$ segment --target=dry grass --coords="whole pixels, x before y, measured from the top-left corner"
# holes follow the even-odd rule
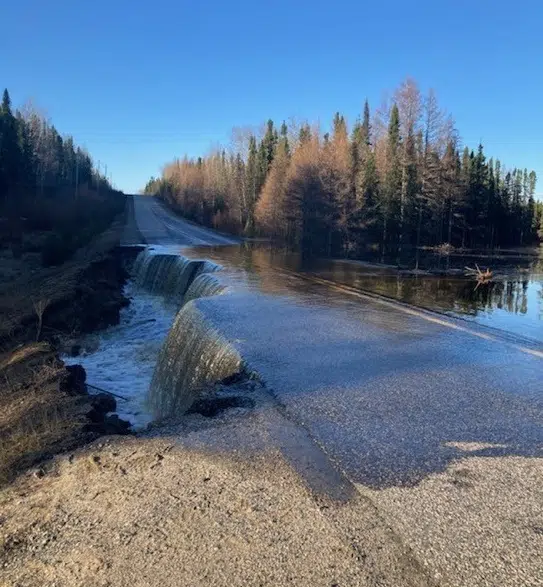
[[[85,398],[72,396],[60,390],[59,384],[65,373],[64,368],[51,347],[44,343],[34,343],[0,356],[0,485],[10,481],[21,471],[44,457],[69,445],[82,431],[84,421],[82,410]]]
[[[71,260],[59,266],[46,268],[34,268],[24,256],[20,259],[21,268],[17,273],[17,277],[8,281],[0,282],[0,346],[3,342],[4,349],[11,347],[10,341],[14,340],[22,328],[31,329],[33,334],[29,337],[34,339],[39,328],[39,316],[35,307],[35,301],[47,300],[47,307],[49,308],[72,298],[82,273],[86,270],[90,263],[98,260],[118,244],[123,225],[123,221],[119,219],[110,228],[95,239],[87,246],[77,251]]]
[[[48,343],[30,342],[40,338],[41,330],[47,327],[48,317],[73,302],[82,277],[91,264],[105,258],[119,242],[125,220],[120,216],[110,227],[86,246],[78,250],[69,261],[59,266],[44,268],[37,263],[35,253],[28,253],[19,259],[0,254],[0,486],[10,481],[21,472],[47,456],[72,447],[88,437],[83,428],[88,421],[84,414],[88,409],[88,398],[84,396],[73,396],[61,389],[60,383],[66,372],[54,349]]]

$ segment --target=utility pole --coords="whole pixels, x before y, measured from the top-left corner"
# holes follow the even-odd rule
[[[76,164],[75,183],[75,197],[76,203],[78,200],[78,194],[79,174],[79,156],[78,158],[76,153]]]
[[[100,161],[98,161],[97,164],[97,194],[99,197],[100,189]]]

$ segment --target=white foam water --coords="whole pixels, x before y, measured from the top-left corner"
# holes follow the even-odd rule
[[[147,395],[159,352],[175,317],[178,307],[162,297],[145,292],[131,281],[125,287],[124,294],[131,299],[130,305],[121,310],[120,324],[110,327],[96,335],[84,336],[79,342],[83,351],[78,357],[62,356],[66,364],[81,364],[87,370],[87,384],[124,397],[126,400],[117,398],[117,414],[122,418],[130,421],[135,429],[142,429],[153,419],[147,404]]]

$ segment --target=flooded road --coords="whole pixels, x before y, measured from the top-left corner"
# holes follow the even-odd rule
[[[372,293],[415,306],[459,318],[521,337],[525,337],[543,345],[543,253],[502,259],[495,271],[496,277],[490,284],[478,288],[475,281],[463,275],[437,275],[422,271],[417,274],[407,271],[399,271],[395,268],[350,260],[317,259],[305,260],[298,254],[275,250],[266,244],[247,243],[235,246],[192,249],[195,255],[207,254],[220,263],[258,274],[263,288],[273,291],[277,273],[286,271],[347,286],[358,291]],[[454,260],[459,272],[466,266],[474,266],[475,260],[464,256]],[[438,259],[426,259],[429,266],[436,267],[440,264]]]
[[[92,384],[94,371],[109,379],[110,389],[128,373],[137,380],[134,393],[141,398],[142,390],[151,385],[151,364],[160,359],[162,375],[169,369],[180,371],[179,376],[167,378],[168,393],[182,395],[190,391],[175,388],[175,381],[188,382],[190,375],[212,369],[217,357],[241,357],[250,370],[256,371],[293,421],[303,427],[339,468],[354,482],[376,488],[417,483],[430,473],[444,470],[450,462],[468,455],[462,446],[477,446],[468,456],[495,456],[502,455],[543,456],[543,348],[535,336],[481,328],[462,319],[417,310],[410,306],[357,294],[362,279],[371,279],[351,263],[333,262],[328,267],[300,267],[298,259],[259,246],[187,247],[191,226],[181,232],[178,244],[172,231],[161,232],[150,254],[162,257],[165,272],[172,268],[171,255],[182,255],[190,259],[208,259],[221,266],[206,278],[221,285],[208,291],[221,295],[197,296],[176,317],[177,330],[164,346],[169,318],[157,320],[157,328],[138,326],[139,322],[155,316],[154,306],[173,294],[154,294],[152,305],[136,302],[132,315],[126,317],[132,328],[110,333],[108,341],[102,343],[109,365],[99,351],[82,358]],[[419,289],[396,283],[399,300],[412,301],[406,292],[428,290],[433,277],[419,278]],[[155,288],[160,271],[151,262],[139,266],[153,269],[147,281]],[[439,309],[451,313],[462,313],[442,301]],[[135,349],[118,350],[126,345],[128,331]],[[340,290],[334,283],[346,283],[356,291]],[[197,245],[207,231],[203,228],[193,243]],[[388,275],[373,283],[391,284]],[[185,282],[164,274],[168,283]],[[147,198],[144,206],[160,206]],[[382,291],[391,298],[389,284]],[[152,231],[146,230],[147,239],[152,240]],[[484,305],[474,308],[484,314]],[[162,391],[151,389],[151,395]]]
[[[241,243],[236,239],[184,221],[172,214],[152,198],[136,197],[133,215],[140,234],[132,238],[132,243],[146,242],[156,245],[194,247],[193,254],[197,256],[211,256],[228,267],[242,269],[257,276],[247,277],[254,282],[260,280],[263,289],[275,290],[274,281],[282,282],[278,272],[288,271],[309,277],[313,276],[365,292],[377,294],[415,306],[446,314],[526,338],[543,345],[543,248],[517,251],[504,251],[492,256],[486,251],[455,253],[446,256],[428,251],[422,252],[416,262],[419,272],[399,270],[395,266],[375,263],[377,256],[369,254],[366,261],[319,259],[303,259],[300,254],[277,250],[264,243]],[[475,263],[491,268],[495,276],[490,284],[478,288],[475,281],[463,275],[465,267],[475,267]],[[413,268],[416,260],[406,256],[402,266]],[[444,270],[452,271],[453,275],[443,275]],[[395,264],[396,259],[390,258],[386,262]],[[303,287],[297,292],[303,294]]]

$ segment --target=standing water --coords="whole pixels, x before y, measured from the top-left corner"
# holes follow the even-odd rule
[[[81,356],[64,358],[67,363],[80,363],[86,368],[88,384],[124,397],[117,402],[119,416],[129,420],[136,428],[144,427],[157,415],[184,412],[201,387],[238,371],[243,360],[220,334],[201,321],[198,307],[189,302],[198,298],[224,293],[232,289],[291,297],[300,302],[328,306],[342,300],[341,295],[301,277],[315,277],[477,322],[533,341],[536,345],[543,342],[543,262],[536,256],[507,259],[496,265],[494,282],[481,288],[463,274],[461,268],[470,263],[470,258],[447,259],[448,269],[456,263],[457,271],[452,275],[436,275],[429,271],[399,271],[393,267],[352,261],[304,260],[298,255],[277,251],[267,246],[246,244],[239,246],[193,249],[161,248],[147,249],[138,255],[132,271],[133,279],[126,286],[125,293],[132,301],[122,312],[120,324],[81,341]]]

